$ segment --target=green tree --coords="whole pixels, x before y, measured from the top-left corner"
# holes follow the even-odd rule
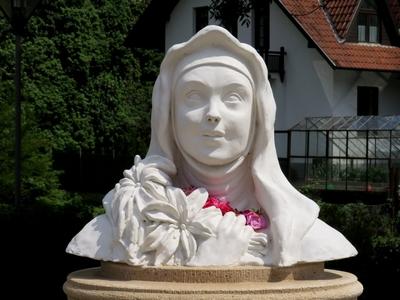
[[[58,179],[59,172],[53,169],[53,165],[51,153],[51,146],[47,139],[29,117],[29,112],[24,110],[23,114],[22,135],[22,174],[25,174],[22,178],[21,195],[22,201],[26,203],[33,199],[44,200],[52,198],[59,200],[65,196],[64,192],[60,191]],[[12,203],[13,199],[15,173],[14,144],[15,139],[14,132],[14,110],[12,105],[3,99],[0,103],[0,126],[3,130],[0,131],[0,202]]]
[[[256,0],[211,0],[210,9],[210,13],[213,18],[220,21],[222,26],[229,30],[233,35],[237,37],[237,30],[238,32],[237,24],[239,21],[241,25],[249,26],[250,22],[250,13],[253,6],[253,2]]]
[[[63,1],[59,0],[52,3],[31,20],[28,33],[29,38],[24,42],[24,72],[26,76],[24,92],[26,102],[32,105],[40,128],[46,132],[57,150],[83,150],[99,152],[126,152],[136,147],[142,151],[145,147],[133,137],[149,133],[149,128],[145,124],[148,119],[150,100],[146,83],[141,80],[140,64],[130,49],[124,46],[126,35],[137,19],[144,6],[144,1],[91,1],[87,0],[75,1]]]
[[[163,54],[147,50],[126,48],[125,43],[126,36],[147,4],[146,0],[55,0],[37,9],[28,24],[26,36],[23,41],[22,81],[23,85],[23,168],[22,173],[23,179],[24,197],[45,199],[50,194],[54,195],[59,191],[57,178],[58,172],[53,170],[52,157],[53,152],[84,151],[91,153],[113,153],[117,155],[125,155],[144,154],[148,146],[150,135],[150,125],[151,89]],[[13,109],[14,37],[8,24],[4,17],[0,16],[0,103],[1,107],[0,160],[0,191],[9,198],[12,193],[13,171],[13,117]]]

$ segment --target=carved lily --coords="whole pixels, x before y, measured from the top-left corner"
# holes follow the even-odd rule
[[[214,207],[202,209],[209,195],[205,189],[197,189],[187,197],[182,190],[177,188],[168,187],[167,192],[168,202],[160,201],[154,201],[145,206],[142,213],[146,218],[157,223],[155,229],[148,234],[141,246],[141,250],[143,253],[151,251],[155,251],[155,265],[165,264],[169,262],[173,255],[179,251],[183,254],[185,260],[184,263],[189,261],[196,254],[197,248],[197,243],[196,238],[208,238],[214,235],[216,231],[215,224],[215,218],[221,218],[222,216],[219,210]]]
[[[129,256],[129,248],[133,245],[142,243],[144,234],[142,220],[138,217],[143,207],[154,199],[157,199],[166,201],[165,192],[165,186],[171,185],[170,177],[176,173],[176,169],[173,163],[165,158],[156,155],[147,157],[141,161],[140,156],[136,155],[134,165],[131,169],[123,171],[124,176],[115,187],[112,193],[109,193],[103,200],[103,205],[107,215],[113,227],[113,231],[114,239],[120,243],[125,248]]]

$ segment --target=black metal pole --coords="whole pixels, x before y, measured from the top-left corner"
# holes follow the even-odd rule
[[[287,132],[287,177],[290,181],[291,177],[291,170],[290,166],[291,162],[291,135],[292,131],[290,130],[288,131]]]
[[[15,204],[16,206],[20,205],[22,201],[21,196],[21,100],[21,59],[22,49],[21,44],[22,36],[25,32],[25,27],[28,20],[34,9],[42,1],[40,0],[19,1],[13,0],[4,1],[0,0],[0,10],[10,21],[15,37],[15,75],[14,79],[15,87]]]
[[[369,130],[366,130],[366,163],[366,174],[365,178],[366,182],[365,187],[367,192],[368,192],[369,180]]]
[[[329,139],[330,131],[328,130],[326,131],[325,152],[325,166],[326,170],[325,179],[325,190],[328,190],[329,171],[329,158],[328,160],[329,154]]]
[[[348,151],[349,145],[348,146],[349,136],[349,132],[350,131],[346,130],[346,149],[345,153],[346,157],[346,161],[345,178],[345,189],[347,192],[348,188],[348,165],[349,155]]]
[[[18,33],[16,33],[15,48],[15,109],[15,205],[17,206],[21,204],[21,51],[22,53],[21,44],[21,35]]]

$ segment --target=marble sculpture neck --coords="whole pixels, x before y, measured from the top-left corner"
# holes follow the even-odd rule
[[[202,187],[206,188],[210,195],[229,201],[232,207],[242,210],[253,208],[260,208],[254,194],[254,189],[250,166],[250,156],[241,157],[226,165],[220,166],[207,166],[196,161],[192,158],[185,155],[180,161],[180,165],[177,166],[178,170],[177,183],[178,186],[184,188],[192,186],[195,187]]]

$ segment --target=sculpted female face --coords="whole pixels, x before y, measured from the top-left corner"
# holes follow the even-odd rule
[[[176,137],[183,151],[196,160],[204,164],[214,166],[228,164],[244,154],[249,142],[252,120],[253,93],[251,83],[245,75],[229,67],[221,65],[203,65],[190,70],[179,77],[175,85],[174,104],[174,117]]]

